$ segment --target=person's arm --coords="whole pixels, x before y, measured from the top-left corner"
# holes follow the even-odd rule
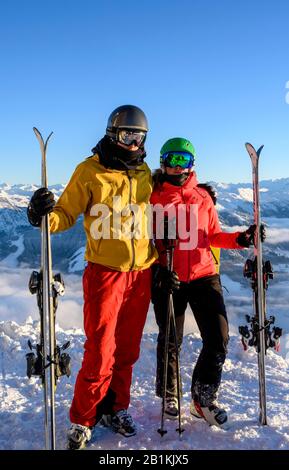
[[[240,249],[244,247],[238,244],[237,239],[241,232],[236,232],[230,233],[222,231],[220,225],[217,212],[212,202],[209,202],[209,237],[210,245],[217,248],[234,249]]]
[[[79,215],[86,212],[90,199],[89,181],[86,168],[85,168],[84,164],[80,164],[74,172],[69,182],[50,215],[50,229],[52,233],[66,230],[74,225]]]

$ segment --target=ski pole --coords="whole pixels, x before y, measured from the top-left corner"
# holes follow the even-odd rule
[[[178,414],[179,425],[176,430],[181,435],[184,430],[181,425],[181,414],[180,379],[179,354],[177,338],[175,316],[173,302],[173,296],[171,292],[168,293],[167,306],[166,324],[165,337],[164,359],[163,372],[162,403],[161,426],[158,431],[162,436],[168,432],[164,428],[164,420],[165,404],[167,388],[168,355],[169,346],[170,328],[172,328],[175,346],[176,356],[177,393],[179,416]],[[166,248],[167,264],[167,268],[171,273],[173,270],[173,261],[174,251],[176,244],[176,238],[169,238],[168,227],[168,217],[167,214],[164,218],[164,243]]]
[[[165,404],[167,385],[168,358],[169,343],[170,327],[170,318],[171,312],[169,307],[170,303],[169,299],[170,297],[168,295],[168,301],[166,317],[165,341],[165,343],[163,361],[163,373],[162,396],[162,402],[161,421],[161,425],[159,429],[158,430],[159,434],[163,437],[163,435],[167,433],[167,430],[164,429],[164,420]]]
[[[178,428],[175,430],[181,435],[184,430],[181,425],[181,391],[180,393],[181,387],[180,369],[179,358],[179,351],[177,338],[176,327],[175,313],[174,312],[173,297],[172,293],[169,293],[169,306],[168,304],[170,321],[174,338],[175,347],[176,355],[176,365],[177,387],[177,392],[178,408],[179,412],[178,417]],[[174,248],[176,247],[172,247],[167,250],[167,264],[170,272],[174,271],[173,270],[173,262]]]

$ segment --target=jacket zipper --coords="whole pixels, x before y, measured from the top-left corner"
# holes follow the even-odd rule
[[[187,282],[190,282],[190,265],[191,265],[190,261],[191,255],[191,251],[188,250],[187,253],[188,253],[187,264]],[[186,223],[187,221],[187,205],[184,197],[183,188],[181,188],[181,192],[182,200],[186,207]],[[186,228],[187,230],[187,227]]]
[[[132,262],[130,267],[130,271],[132,271],[135,263],[135,252],[134,239],[132,236],[131,240],[132,254]],[[129,181],[129,204],[133,203],[132,202],[132,178],[127,172],[127,176]],[[132,222],[131,228],[131,232],[133,233],[134,227],[134,222]],[[131,214],[133,217],[133,213],[131,210]]]

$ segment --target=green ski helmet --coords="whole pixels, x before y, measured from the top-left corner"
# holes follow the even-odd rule
[[[194,164],[195,156],[195,149],[191,142],[188,140],[184,138],[178,137],[170,139],[169,140],[165,142],[160,151],[160,164],[163,165],[164,161],[163,156],[168,153],[179,152],[183,152],[188,153],[192,155],[192,164]]]

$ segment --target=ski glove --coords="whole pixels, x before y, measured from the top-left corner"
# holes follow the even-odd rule
[[[32,226],[39,227],[41,224],[42,216],[46,215],[52,211],[55,204],[54,194],[46,188],[40,188],[34,193],[31,199],[27,210],[27,214],[28,220]]]
[[[237,243],[242,247],[246,247],[247,248],[254,245],[254,238],[256,230],[256,224],[252,224],[246,231],[240,233],[236,239]],[[266,232],[265,227],[262,223],[260,226],[260,230],[261,242],[265,242],[264,241],[266,237]]]
[[[178,276],[178,275],[175,271],[171,271],[166,267],[159,265],[155,265],[153,271],[153,288],[154,292],[157,289],[161,289],[169,293],[172,293],[180,288],[180,282]]]

